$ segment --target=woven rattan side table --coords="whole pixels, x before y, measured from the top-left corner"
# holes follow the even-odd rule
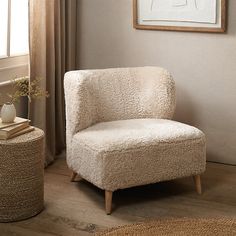
[[[34,131],[5,141],[1,140],[0,143],[0,222],[6,222],[22,220],[29,218],[37,214],[43,210],[44,200],[43,182],[44,164],[43,158],[44,154],[43,145],[44,134],[42,130],[36,128]]]

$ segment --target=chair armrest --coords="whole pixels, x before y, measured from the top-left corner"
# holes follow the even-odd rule
[[[89,82],[85,79],[88,72],[84,71],[72,71],[66,73],[64,79],[65,102],[66,108],[66,131],[67,149],[70,149],[72,139],[75,134],[80,131],[90,126],[96,122],[96,111],[92,94],[90,90]]]

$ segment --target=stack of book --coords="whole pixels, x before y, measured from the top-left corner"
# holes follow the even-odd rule
[[[30,126],[30,120],[18,117],[16,117],[13,123],[3,123],[0,117],[0,140],[5,140],[13,138],[18,136],[29,132],[35,129],[33,128],[35,127]]]

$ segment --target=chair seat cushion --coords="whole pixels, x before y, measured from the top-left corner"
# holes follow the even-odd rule
[[[75,138],[80,142],[83,142],[84,144],[89,146],[97,151],[121,151],[129,149],[144,147],[148,147],[152,145],[157,145],[160,143],[174,143],[178,142],[187,141],[194,139],[202,138],[204,135],[200,130],[194,127],[184,124],[170,120],[160,119],[135,119],[131,120],[123,120],[108,122],[99,123],[78,133]]]
[[[86,179],[101,188],[108,190],[112,190],[161,181],[191,175],[202,173],[205,169],[205,136],[200,130],[194,127],[174,121],[162,119],[133,119],[131,120],[123,120],[99,123],[77,133],[73,138],[73,160],[69,161],[73,169]]]

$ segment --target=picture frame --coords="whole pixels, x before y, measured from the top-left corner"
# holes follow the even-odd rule
[[[227,6],[227,0],[210,0],[213,2],[208,2],[208,4],[203,3],[205,8],[197,9],[197,5],[198,1],[206,1],[208,0],[133,0],[133,25],[135,29],[146,30],[154,30],[175,31],[198,32],[218,33],[222,33],[226,32]],[[189,6],[186,5],[191,1],[194,1],[195,7]],[[179,11],[179,9],[183,9],[187,6],[188,10],[183,11]],[[166,3],[172,3],[170,10]],[[152,11],[152,7],[156,7],[156,9]],[[160,1],[159,8],[157,2]],[[160,2],[165,1],[167,2]],[[197,10],[193,9],[196,8]]]

